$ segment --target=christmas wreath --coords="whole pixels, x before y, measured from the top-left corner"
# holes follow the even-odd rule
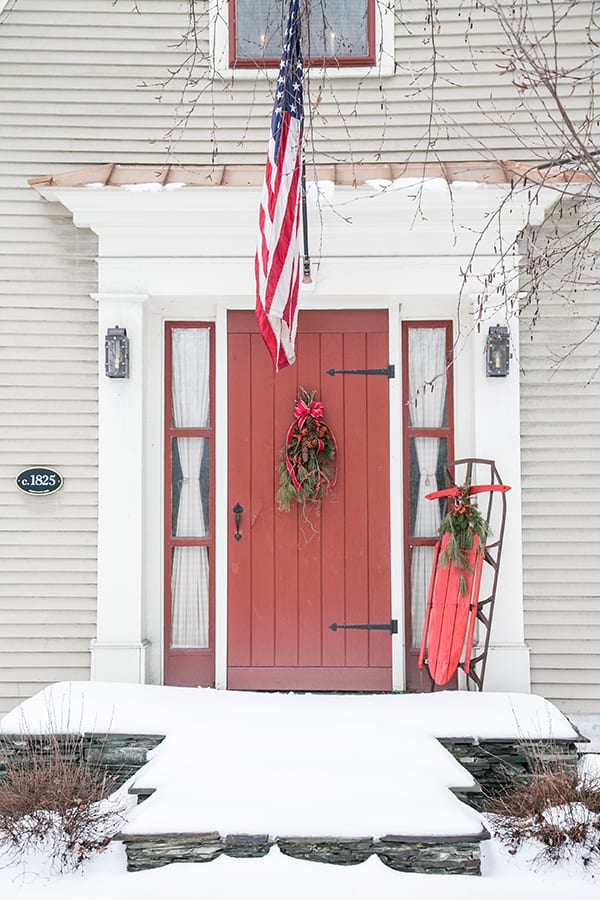
[[[279,466],[280,485],[277,494],[277,502],[280,510],[289,510],[292,499],[302,503],[308,501],[315,503],[321,500],[325,493],[336,484],[336,445],[333,433],[323,420],[323,404],[314,399],[314,395],[301,388],[294,410],[295,418],[288,431]]]

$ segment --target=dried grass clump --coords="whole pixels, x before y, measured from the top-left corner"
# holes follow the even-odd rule
[[[600,779],[585,773],[580,775],[562,767],[554,761],[553,766],[543,760],[534,760],[533,771],[529,779],[516,781],[509,785],[500,795],[493,798],[490,804],[490,820],[497,835],[514,854],[525,842],[534,841],[539,845],[538,861],[556,861],[578,858],[585,866],[600,862]]]
[[[20,752],[16,753],[0,740],[0,754],[5,760],[5,774],[0,779],[0,839],[6,846],[13,861],[21,859],[31,852],[40,851],[49,857],[61,872],[75,869],[94,852],[104,848],[121,827],[125,806],[120,800],[110,797],[116,779],[106,775],[101,766],[89,763],[83,755],[81,737],[48,735],[41,737],[27,737]]]

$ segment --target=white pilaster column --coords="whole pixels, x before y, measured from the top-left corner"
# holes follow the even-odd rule
[[[145,679],[145,642],[143,631],[143,606],[144,590],[142,533],[143,519],[143,467],[144,445],[143,384],[144,306],[148,295],[95,294],[99,309],[99,481],[97,635],[92,644],[91,678],[97,680],[143,683]],[[108,327],[125,327],[130,343],[130,377],[122,379],[109,378],[104,373],[104,338]]]
[[[507,322],[504,312],[483,322],[479,334],[473,335],[475,350],[473,357],[474,408],[477,412],[474,425],[474,456],[494,460],[503,482],[512,488],[507,494],[507,516],[484,686],[486,690],[519,691],[530,691],[529,651],[524,642],[524,622],[522,568],[520,427],[520,384],[518,360],[519,327],[517,314],[510,316]],[[489,326],[509,324],[512,357],[507,377],[486,377],[485,343]]]

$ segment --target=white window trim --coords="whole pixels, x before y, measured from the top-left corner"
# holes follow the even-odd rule
[[[373,66],[328,66],[324,68],[328,78],[356,78],[388,76],[393,75],[395,70],[394,41],[394,4],[388,0],[375,0],[375,41],[376,61]],[[209,36],[210,52],[215,74],[226,79],[255,80],[260,77],[270,77],[271,72],[275,73],[276,69],[250,68],[234,68],[229,65],[229,0],[209,0]],[[316,67],[311,69],[312,77],[319,77],[324,69]]]

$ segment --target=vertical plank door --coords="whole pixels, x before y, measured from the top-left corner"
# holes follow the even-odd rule
[[[361,625],[390,623],[389,446],[388,378],[381,375],[326,375],[328,369],[368,369],[388,366],[388,312],[380,310],[302,311],[299,318],[296,364],[274,376],[271,359],[257,330],[253,312],[231,311],[228,326],[229,392],[228,687],[237,689],[390,690],[392,633],[386,630],[329,628],[330,623]],[[335,434],[338,450],[338,479],[335,488],[318,505],[293,503],[290,512],[278,510],[275,499],[279,483],[277,469],[300,387],[324,403],[324,419]],[[233,508],[240,505],[238,540]]]

